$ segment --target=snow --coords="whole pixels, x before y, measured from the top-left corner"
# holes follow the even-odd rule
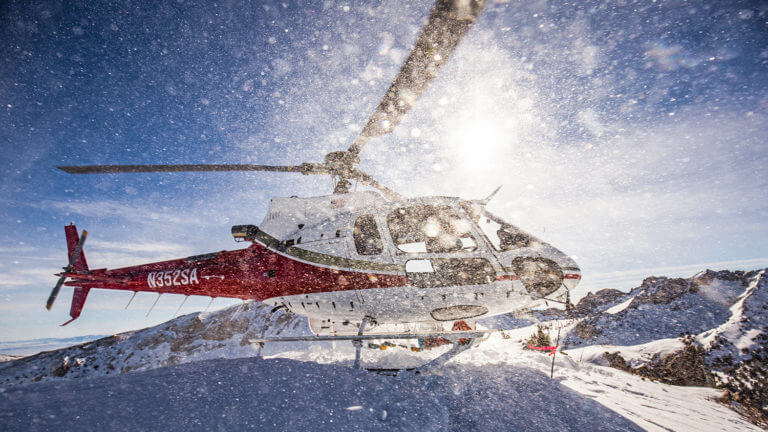
[[[562,385],[586,398],[595,400],[646,430],[715,430],[728,431],[759,430],[716,400],[722,393],[718,390],[709,388],[672,386],[644,379],[635,375],[594,363],[603,352],[621,350],[622,354],[635,352],[637,358],[650,357],[654,351],[666,353],[675,351],[682,347],[682,343],[676,339],[663,340],[635,347],[592,346],[584,349],[583,358],[579,358],[583,350],[568,350],[564,356],[559,352],[555,360],[554,380],[548,380],[552,358],[542,353],[523,350],[521,340],[533,333],[535,325],[506,332],[507,339],[498,334],[493,335],[477,347],[462,354],[449,364],[452,372],[482,369],[486,378],[496,382],[502,382],[515,370],[534,371],[553,388]],[[351,365],[354,354],[352,349],[331,351],[318,348],[309,352],[294,351],[278,355],[308,361],[330,361]],[[392,367],[392,358],[385,354],[369,350],[363,352],[363,364],[369,367]],[[400,350],[397,357],[402,365],[414,366],[419,363],[413,354]],[[526,387],[520,390],[527,393],[535,390]],[[574,425],[566,429],[582,430]],[[580,415],[591,416],[587,411]],[[600,430],[610,430],[601,425]],[[467,380],[479,379],[467,376]],[[508,426],[500,430],[512,430]],[[516,409],[508,405],[506,409]],[[531,386],[539,385],[532,382]]]
[[[673,353],[681,349],[685,346],[679,338],[667,338],[658,340],[644,344],[629,346],[601,345],[592,345],[576,349],[569,349],[568,352],[572,357],[591,363],[607,365],[606,361],[601,358],[605,352],[613,353],[618,352],[628,362],[631,367],[636,367],[649,362],[656,353],[661,355]]]
[[[240,429],[273,430],[589,430],[625,431],[641,429],[630,421],[592,399],[583,396],[536,370],[512,366],[474,367],[446,367],[439,374],[419,376],[383,376],[338,365],[326,365],[283,359],[237,359],[206,361],[111,377],[63,381],[11,388],[0,394],[0,415],[5,431],[67,429],[100,430],[236,430]]]
[[[635,297],[632,297],[627,300],[617,305],[611,307],[605,310],[606,313],[611,314],[616,314],[626,309],[631,303],[634,298]]]
[[[306,320],[283,314],[276,314],[269,319],[270,306],[259,303],[246,303],[211,313],[195,313],[183,316],[154,327],[103,338],[56,351],[46,352],[24,358],[17,361],[0,364],[0,386],[24,383],[55,380],[61,377],[74,378],[111,375],[215,358],[252,357],[259,351],[248,343],[246,339],[259,337],[267,324],[272,334],[301,334],[310,332]]]
[[[747,288],[737,299],[730,308],[731,315],[728,320],[716,328],[701,334],[698,338],[704,346],[711,346],[718,340],[725,342],[726,346],[713,349],[713,356],[728,354],[737,360],[746,359],[748,350],[754,345],[754,339],[763,333],[763,329],[768,328],[768,291],[768,280],[765,276],[766,269],[757,273]]]
[[[739,297],[734,284],[717,277],[674,282],[671,288],[687,287],[671,299],[662,279],[656,278],[606,307],[598,305],[597,317],[605,317],[613,344],[599,343],[600,337],[566,347],[554,357],[554,378],[549,377],[553,359],[545,353],[523,349],[523,341],[534,332],[535,324],[508,315],[478,322],[478,326],[501,326],[509,330],[491,335],[444,366],[417,374],[407,371],[393,377],[351,368],[355,353],[350,343],[268,343],[260,359],[256,348],[246,340],[260,336],[267,325],[270,335],[295,335],[309,332],[305,318],[279,313],[270,317],[268,305],[248,303],[209,314],[190,314],[157,326],[0,364],[0,430],[102,429],[175,430],[246,429],[311,430],[558,430],[742,431],[758,429],[718,400],[722,392],[712,388],[671,386],[609,367],[602,354],[617,351],[633,367],[649,363],[654,356],[676,352],[684,346],[677,337],[655,338],[652,325],[666,307],[667,318],[693,328],[702,324],[680,308],[680,304],[698,309],[718,303],[732,314],[698,338],[726,335],[737,347],[754,338],[757,326],[763,325],[765,297],[763,272],[743,277],[750,282]],[[362,350],[363,367],[386,368],[417,367],[447,350],[448,346],[419,353],[398,347]],[[581,319],[563,319],[544,322],[553,338],[560,327],[562,341],[573,332]],[[635,339],[653,339],[639,344],[619,343]],[[649,309],[658,312],[643,317],[635,312]],[[735,298],[730,308],[717,299]],[[632,327],[640,337],[626,337]],[[670,301],[663,304],[641,303],[645,301]],[[698,286],[693,294],[687,286]],[[629,320],[618,326],[617,319]]]
[[[293,430],[624,430],[758,430],[714,400],[720,393],[713,389],[671,386],[649,381],[614,369],[572,359],[575,355],[557,355],[554,380],[548,377],[551,358],[536,352],[524,351],[516,339],[495,335],[432,374],[385,376],[350,368],[352,349],[337,351],[317,346],[306,355],[316,357],[322,351],[335,365],[281,358],[216,359],[124,374],[7,387],[0,391],[0,420],[4,430],[93,429],[184,430],[239,429],[243,428]],[[364,359],[371,366],[378,351],[366,350]]]

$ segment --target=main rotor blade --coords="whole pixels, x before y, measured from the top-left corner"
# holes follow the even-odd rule
[[[357,155],[370,138],[388,133],[396,126],[419,98],[442,66],[446,62],[484,7],[485,0],[438,0],[428,22],[423,29],[414,47],[393,83],[358,137],[348,150],[352,154]]]
[[[56,168],[71,174],[98,174],[121,173],[142,173],[165,172],[204,172],[227,171],[260,171],[283,172],[298,172],[304,174],[324,173],[319,171],[319,165],[315,164],[304,164],[296,166],[276,166],[245,164],[181,164],[177,165],[100,165],[78,166],[59,166]]]

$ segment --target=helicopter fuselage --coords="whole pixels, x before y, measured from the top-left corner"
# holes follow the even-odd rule
[[[566,292],[576,286],[580,278],[580,271],[573,260],[563,253],[487,212],[481,203],[449,197],[425,197],[389,202],[373,191],[306,198],[273,198],[264,221],[259,226],[247,225],[235,226],[232,231],[236,240],[252,242],[247,248],[111,270],[88,270],[86,264],[65,273],[71,280],[66,284],[78,287],[83,303],[89,289],[94,288],[235,298],[262,301],[308,317],[314,333],[340,333],[366,317],[377,324],[437,323],[491,316],[537,306],[547,300],[562,301]],[[71,256],[77,237],[77,230],[71,225],[67,233]],[[73,301],[71,316],[76,319],[83,305]]]

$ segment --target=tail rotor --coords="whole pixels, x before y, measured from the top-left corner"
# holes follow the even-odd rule
[[[46,303],[46,309],[50,310],[56,299],[67,277],[66,273],[68,273],[75,269],[76,265],[82,254],[83,246],[87,236],[87,230],[83,230],[82,233],[70,257],[68,265],[63,268],[65,274],[60,277],[52,291]],[[65,228],[72,228],[76,237],[77,233],[73,224]],[[67,231],[68,242],[70,238],[69,231]],[[85,263],[84,258],[81,262]]]

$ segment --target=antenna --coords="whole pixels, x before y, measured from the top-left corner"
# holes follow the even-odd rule
[[[486,198],[479,200],[475,200],[474,202],[484,206],[488,204],[492,198],[496,195],[503,185],[500,185],[488,196]]]

